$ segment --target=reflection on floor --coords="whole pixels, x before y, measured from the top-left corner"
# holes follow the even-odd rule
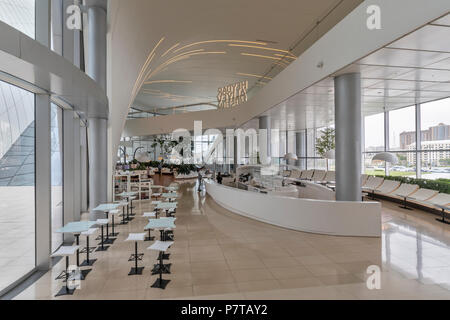
[[[145,268],[142,276],[129,277],[128,273],[132,263],[128,259],[133,250],[132,244],[123,242],[130,232],[142,232],[147,221],[139,213],[132,223],[119,227],[120,235],[108,252],[94,254],[97,261],[87,279],[72,297],[65,297],[61,299],[163,299],[167,298],[228,299],[450,299],[450,227],[436,222],[432,215],[418,212],[404,212],[393,203],[383,203],[383,239],[323,236],[286,230],[250,220],[231,213],[217,205],[210,197],[197,193],[194,182],[181,185],[175,243],[170,250],[171,274],[164,276],[171,280],[166,291],[150,288],[156,277],[151,275],[151,267],[156,261],[156,255],[146,250],[150,243],[141,246],[139,251],[145,253],[142,263]],[[64,267],[62,262],[20,295],[16,299],[52,299],[61,286],[61,282],[54,280]],[[369,290],[366,284],[367,268],[372,265],[382,266],[381,290]],[[137,204],[138,213],[153,209],[149,201]]]

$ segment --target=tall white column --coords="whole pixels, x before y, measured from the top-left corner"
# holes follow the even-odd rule
[[[81,189],[81,163],[80,132],[80,121],[79,117],[75,117],[73,121],[74,121],[73,127],[74,131],[73,133],[74,149],[74,158],[73,162],[74,174],[73,186],[74,190],[73,192],[74,204],[73,203],[74,209],[74,216],[73,214],[74,221],[81,221],[81,193],[80,195]]]
[[[36,111],[35,126],[36,142],[35,146],[36,160],[35,168],[36,182],[36,224],[35,228],[36,232],[36,265],[39,270],[45,271],[49,269],[51,264],[50,258],[51,250],[51,194],[51,107],[49,95],[35,95],[35,105]]]
[[[92,209],[101,204],[107,202],[107,129],[108,121],[105,119],[89,119],[88,133],[89,141],[88,149],[89,155],[89,200],[91,213],[89,219],[94,220],[104,217],[103,212],[93,212]]]
[[[100,204],[107,201],[108,191],[108,139],[107,137],[108,123],[107,119],[88,118],[88,139],[89,161],[89,204],[91,210]],[[100,85],[106,91],[106,45],[107,23],[107,15],[105,9],[99,6],[93,6],[88,8],[88,53],[86,73]],[[96,219],[103,216],[100,212],[91,212],[90,219]]]
[[[335,116],[336,138],[336,197],[338,201],[361,201],[361,144],[361,77],[359,73],[352,73],[339,76],[335,78]]]
[[[64,201],[64,225],[69,223],[75,221],[74,204],[74,181],[75,177],[74,164],[74,147],[74,112],[71,110],[63,110],[63,149],[64,153],[63,160],[63,177],[64,193],[63,197]],[[72,244],[74,240],[74,237],[68,234],[64,234],[64,244]]]
[[[266,160],[267,159],[271,158],[272,154],[271,153],[271,121],[269,116],[262,116],[260,117],[259,118],[259,140],[260,138],[259,147],[260,159],[263,164],[268,164]],[[264,136],[263,134],[264,131]]]
[[[296,132],[296,153],[299,159],[298,158],[297,163],[296,165],[301,168],[302,162],[303,161],[307,161],[300,158],[306,158],[306,138],[305,131],[301,131],[303,132]]]

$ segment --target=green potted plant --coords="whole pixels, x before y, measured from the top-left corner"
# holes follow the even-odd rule
[[[326,159],[327,167],[327,171],[329,170],[328,159],[330,158],[328,154],[335,150],[335,129],[331,128],[327,128],[321,131],[322,135],[320,137],[316,139],[316,150],[319,155],[323,158]]]

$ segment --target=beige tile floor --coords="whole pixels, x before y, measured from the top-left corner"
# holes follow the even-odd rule
[[[134,245],[124,242],[129,232],[142,232],[147,221],[140,214],[153,208],[149,202],[136,203],[138,216],[131,224],[117,228],[120,233],[114,245],[106,253],[95,253],[94,257],[98,259],[87,279],[73,296],[59,299],[294,299],[450,299],[450,227],[436,222],[434,216],[419,211],[405,212],[392,203],[383,203],[383,238],[337,237],[311,234],[287,230],[254,221],[234,214],[218,206],[210,197],[196,193],[194,184],[188,183],[181,186],[175,233],[175,243],[171,249],[172,274],[164,277],[171,280],[166,291],[150,288],[157,276],[151,276],[151,267],[156,261],[156,254],[145,250],[149,243],[139,245],[139,251],[146,253],[141,264],[145,268],[142,276],[129,277],[128,272],[132,265],[128,260]],[[63,268],[63,263],[59,264],[19,295],[16,299],[53,299],[54,294],[61,288],[62,282],[53,280]],[[382,267],[381,290],[368,290],[366,284],[366,270],[369,265],[378,265]]]

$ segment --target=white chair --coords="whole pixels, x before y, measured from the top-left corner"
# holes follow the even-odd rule
[[[389,194],[393,192],[399,188],[401,183],[397,181],[387,180],[385,180],[382,184],[382,185],[375,189],[375,193],[384,195]]]
[[[325,177],[327,173],[326,171],[322,170],[316,170],[315,169],[314,174],[311,180],[315,182],[319,182],[324,181]]]
[[[379,177],[369,177],[366,182],[363,186],[362,188],[364,189],[371,190],[371,191],[375,190],[380,186],[381,186],[384,181],[384,179]]]
[[[388,196],[393,197],[399,197],[403,199],[403,205],[399,207],[408,210],[412,210],[412,209],[408,207],[408,202],[409,196],[416,192],[419,188],[419,186],[417,185],[408,184],[404,183],[399,188],[388,195]]]
[[[98,232],[98,228],[90,228],[89,230],[81,233],[81,235],[86,236],[86,248],[81,251],[83,254],[85,251],[86,255],[86,260],[79,266],[92,266],[95,262],[97,260],[90,260],[90,253],[94,251],[96,247],[90,247],[90,236],[96,235],[95,234]]]
[[[441,193],[426,201],[427,202],[433,205],[438,206],[442,206],[449,205],[450,203],[450,194],[445,194]]]
[[[109,211],[110,216],[111,214],[112,220],[112,234],[111,232],[110,236],[115,237],[119,235],[119,233],[115,233],[115,216],[120,214],[120,210],[118,209],[114,210]]]
[[[78,246],[61,246],[56,252],[51,255],[51,257],[64,257],[65,259],[65,269],[64,273],[65,283],[65,287],[64,287],[57,293],[55,297],[63,296],[68,295],[73,295],[74,292],[76,288],[71,288],[69,285],[69,257],[76,254],[80,247]]]
[[[96,251],[98,252],[103,251],[107,251],[109,248],[109,246],[105,246],[104,231],[104,226],[106,226],[109,222],[109,220],[107,219],[99,219],[95,222],[101,227],[101,243],[99,244],[100,246]]]
[[[363,187],[366,183],[368,179],[368,175],[367,174],[363,174],[361,177],[361,184]]]
[[[142,275],[142,274],[144,267],[138,267],[138,260],[142,260],[144,255],[145,254],[138,254],[138,242],[144,242],[145,240],[146,233],[130,233],[128,237],[125,241],[128,242],[135,242],[135,253],[131,255],[128,261],[134,261],[135,263],[135,267],[131,269],[131,270],[128,275],[130,276],[135,275]]]
[[[422,189],[424,188],[420,189],[414,193],[410,195],[410,198],[413,200],[420,202],[424,202],[436,196],[439,192],[434,190],[426,189]]]
[[[314,174],[314,170],[309,170],[302,172],[301,180],[302,179],[303,180],[311,180]]]
[[[291,174],[290,179],[299,179],[301,175],[301,171],[293,169]]]
[[[324,179],[325,182],[330,183],[335,182],[336,180],[336,172],[334,171],[328,171]]]

